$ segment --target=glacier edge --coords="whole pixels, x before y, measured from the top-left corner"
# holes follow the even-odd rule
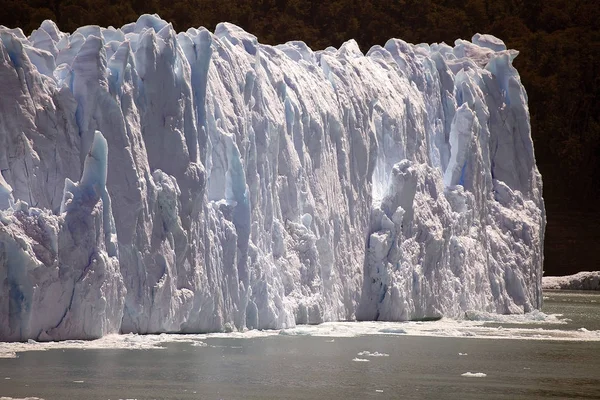
[[[202,332],[253,329],[277,329],[336,320],[404,320],[462,316],[470,310],[498,313],[524,313],[540,308],[545,220],[541,177],[535,164],[526,93],[512,62],[518,53],[490,35],[475,35],[471,41],[457,40],[453,47],[445,44],[415,45],[394,39],[363,54],[354,40],[316,52],[300,41],[269,47],[235,25],[221,23],[212,33],[203,28],[178,33],[157,15],[145,15],[119,29],[85,26],[68,35],[47,20],[27,38],[19,29],[0,28],[0,269],[0,340],[48,340],[96,338],[110,333]]]

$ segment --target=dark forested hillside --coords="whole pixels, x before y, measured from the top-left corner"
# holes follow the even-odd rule
[[[600,4],[595,0],[254,0],[0,0],[0,24],[12,27],[21,27],[27,35],[45,19],[55,20],[63,31],[73,31],[81,25],[91,24],[120,26],[135,20],[142,13],[158,13],[178,30],[193,26],[204,26],[212,30],[219,21],[230,21],[257,35],[261,42],[274,44],[292,40],[304,40],[314,49],[340,45],[344,41],[354,37],[365,52],[372,44],[384,44],[389,37],[399,37],[411,43],[444,41],[451,44],[457,38],[470,38],[476,32],[495,34],[521,53],[515,62],[529,95],[531,118],[537,161],[543,176],[548,220],[545,268],[547,274],[563,274],[585,269],[599,269],[600,261],[600,153]]]

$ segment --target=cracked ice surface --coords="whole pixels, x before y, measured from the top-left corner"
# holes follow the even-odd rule
[[[220,23],[213,34],[202,28],[179,33],[157,16],[144,15],[119,29],[87,26],[67,35],[47,20],[27,38],[19,29],[0,28],[0,301],[0,340],[46,340],[96,338],[111,333],[203,332],[241,330],[245,328],[277,329],[338,320],[404,320],[463,316],[466,311],[521,314],[541,307],[541,273],[545,219],[541,177],[535,164],[526,95],[512,61],[518,54],[490,35],[476,35],[472,42],[458,40],[453,47],[443,44],[413,45],[394,39],[363,54],[354,41],[315,52],[299,41],[269,47],[234,25]]]

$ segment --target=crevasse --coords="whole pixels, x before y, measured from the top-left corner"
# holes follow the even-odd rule
[[[540,307],[545,218],[541,177],[535,164],[526,94],[511,60],[518,54],[490,35],[475,35],[471,42],[459,40],[454,44],[411,45],[395,38],[362,54],[355,41],[314,52],[300,41],[269,47],[233,24],[219,24],[214,33],[194,28],[180,34],[157,16],[145,15],[120,29],[85,26],[68,35],[47,20],[27,38],[20,29],[0,29],[0,340],[95,338],[113,332],[194,332],[279,328],[337,320],[405,320],[463,316],[467,310],[520,314]]]

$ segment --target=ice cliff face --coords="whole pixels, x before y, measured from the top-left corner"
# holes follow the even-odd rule
[[[66,35],[48,20],[28,38],[18,29],[0,28],[0,252],[0,336],[2,340],[93,338],[112,332],[194,332],[252,328],[276,328],[341,319],[403,320],[444,316],[459,317],[467,310],[520,314],[541,306],[541,274],[545,220],[540,175],[535,165],[526,95],[512,61],[517,53],[492,36],[476,35],[471,42],[458,40],[453,48],[444,44],[413,45],[394,39],[363,54],[354,41],[315,53],[300,41],[273,47],[259,44],[255,37],[230,24],[219,24],[214,33],[199,28],[176,34],[170,25],[157,17],[146,15],[120,29],[86,26]]]

